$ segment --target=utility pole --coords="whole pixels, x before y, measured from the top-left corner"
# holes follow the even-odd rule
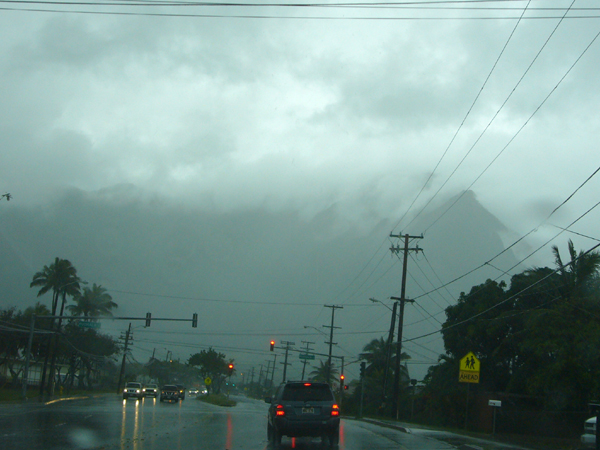
[[[124,348],[121,368],[119,378],[117,389],[117,394],[121,394],[121,388],[125,370],[125,363],[128,349],[128,345],[130,340],[131,330],[131,321],[129,324],[128,330],[126,331]]]
[[[275,353],[274,358],[272,371],[270,387],[272,388],[273,386],[274,379],[274,375],[276,364],[277,355]]]
[[[382,407],[385,408],[388,379],[388,375],[393,352],[393,344],[395,325],[396,318],[397,314],[397,310],[398,302],[395,302],[393,306],[392,313],[390,329],[386,346],[386,357],[384,369],[384,374],[382,394]]]
[[[305,374],[305,370],[307,362],[307,361],[306,357],[303,362],[303,364],[302,375],[301,380],[304,380]],[[305,354],[308,355],[310,348],[309,349],[309,344],[314,344],[314,342],[304,341],[301,342],[306,344],[306,349]]]
[[[285,350],[285,359],[283,363],[280,363],[284,365],[283,374],[283,378],[282,382],[285,382],[286,380],[287,369],[288,363],[288,353],[290,349],[290,345],[291,346],[295,345],[295,342],[283,341],[281,341],[281,343],[286,345]]]
[[[334,328],[341,328],[339,327],[334,327],[334,315],[336,309],[343,309],[343,306],[331,305],[324,305],[325,307],[333,309],[332,310],[331,326],[324,325],[322,326],[326,328],[330,328],[330,335],[329,342],[324,342],[329,345],[329,350],[326,377],[326,382],[328,383],[330,382],[331,370],[332,346],[334,345],[333,340],[333,332]]]
[[[27,393],[28,378],[28,374],[33,340],[35,325],[36,314],[32,314],[31,318],[29,336],[28,341],[28,345],[25,365],[23,373],[22,394],[23,401],[27,399],[26,393]]]
[[[409,243],[410,239],[423,239],[423,235],[419,236],[410,236],[409,234],[401,235],[396,235],[390,234],[390,237],[399,238],[404,238],[404,247],[396,246],[392,245],[390,249],[396,256],[399,252],[403,252],[402,284],[401,287],[401,297],[391,297],[399,302],[400,310],[399,314],[397,340],[397,348],[396,367],[394,379],[394,395],[392,404],[393,406],[392,413],[398,420],[399,412],[400,377],[400,362],[402,351],[402,341],[404,310],[404,306],[406,302],[412,303],[415,301],[406,299],[406,280],[408,259],[408,255],[410,251],[418,252],[423,250],[417,246],[413,248],[409,248]]]
[[[265,375],[265,388],[269,389],[269,376],[271,365],[271,361],[269,360],[266,362],[268,363]]]

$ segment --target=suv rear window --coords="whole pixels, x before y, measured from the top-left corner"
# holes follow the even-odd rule
[[[328,385],[310,384],[312,385],[307,386],[303,384],[299,384],[295,385],[286,385],[282,396],[282,401],[299,401],[303,402],[314,401],[332,401],[333,397],[332,393]]]

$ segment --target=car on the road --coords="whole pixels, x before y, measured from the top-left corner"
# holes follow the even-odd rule
[[[584,424],[584,434],[581,435],[580,440],[584,447],[595,447],[596,441],[596,418],[595,416],[586,420]]]
[[[147,397],[153,397],[155,398],[159,396],[159,387],[155,384],[149,384],[144,387],[143,392],[144,396]]]
[[[184,385],[178,384],[176,386],[179,390],[180,397],[183,401],[185,399],[186,391],[186,389]]]
[[[281,442],[282,436],[295,437],[321,437],[324,442],[328,441],[331,447],[337,446],[339,442],[340,409],[336,402],[330,385],[326,383],[305,381],[289,381],[280,385],[273,397],[266,398],[265,401],[270,404],[268,411],[267,436],[273,448],[277,448]]]
[[[180,399],[180,392],[178,387],[174,385],[166,385],[161,388],[160,402],[170,401],[169,402],[173,401],[178,402]]]
[[[143,387],[142,383],[136,382],[128,382],[125,386],[123,393],[123,399],[127,399],[131,397],[135,397],[138,399],[142,399],[144,395],[143,391]]]
[[[190,388],[188,392],[190,396],[197,396],[199,393],[199,389],[197,388]]]

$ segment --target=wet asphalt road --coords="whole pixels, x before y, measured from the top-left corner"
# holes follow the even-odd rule
[[[231,450],[235,449],[270,450],[266,437],[266,417],[267,405],[263,402],[239,397],[237,406],[232,408],[219,407],[201,402],[189,397],[183,402],[168,404],[149,398],[141,401],[131,400],[124,401],[116,396],[105,396],[95,398],[58,402],[46,405],[34,402],[0,407],[0,447],[8,449],[50,450],[86,449],[127,450]],[[438,440],[348,419],[342,419],[339,450],[389,450],[393,449],[424,450],[449,450],[454,447]],[[292,439],[284,437],[281,449],[322,450],[329,447],[322,444],[319,439]]]

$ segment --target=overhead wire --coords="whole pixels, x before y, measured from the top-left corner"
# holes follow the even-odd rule
[[[405,340],[409,342],[420,339],[424,337],[430,336],[472,321],[479,317],[496,308],[519,296],[534,287],[542,283],[560,271],[573,264],[580,259],[600,247],[600,243],[598,243],[572,260],[560,266],[553,270],[545,276],[524,288],[518,292],[484,310],[469,317],[446,327],[441,328],[435,331]]]
[[[591,175],[586,178],[572,193],[567,196],[565,200],[555,207],[550,214],[535,227],[516,240],[510,245],[487,261],[476,267],[457,277],[435,289],[436,290],[442,289],[471,274],[484,267],[514,247],[524,239],[538,230],[542,226],[563,206],[570,200],[572,199],[575,193],[576,193],[600,172],[600,166],[594,170]],[[591,208],[583,215],[569,225],[569,228],[571,226],[590,212]],[[417,299],[429,293],[434,292],[433,290],[415,297]],[[523,262],[528,258],[520,260],[519,264]],[[559,236],[562,233],[558,233],[555,237]],[[568,229],[563,229],[561,230],[565,231]]]
[[[523,81],[564,20],[576,0],[573,0],[561,19],[557,23],[523,73],[508,95],[484,128],[475,140],[469,149],[440,187],[419,213],[423,211],[439,193],[451,179],[483,137],[499,115]],[[554,88],[550,92],[542,102],[501,150],[467,188],[456,198],[454,202],[431,223],[424,231],[425,233],[436,224],[451,209],[455,206],[458,202],[487,171],[503,153],[516,137],[545,103],[562,82],[571,69],[569,69]],[[581,57],[579,57],[574,64],[578,62]]]
[[[503,47],[491,68],[478,92],[472,102],[458,127],[432,171],[423,185],[404,214],[399,220],[393,230],[395,230],[410,211],[429,183],[447,154],[467,120],[491,77],[517,29],[525,13],[531,2],[531,0],[529,0],[522,13],[505,42]],[[433,200],[439,192],[439,189],[430,199],[426,204],[407,225],[406,228],[414,221]]]
[[[465,7],[464,5],[479,3],[471,1],[453,2],[415,2],[326,4],[322,3],[293,3],[289,4],[279,3],[272,4],[199,2],[141,1],[118,2],[109,0],[89,2],[77,1],[1,0],[0,3],[8,4],[92,7],[165,7],[229,9],[231,8],[242,9],[290,8],[302,10],[315,9],[338,9],[346,12],[351,9],[381,11],[418,11],[429,14],[435,11],[485,12],[498,13],[487,16],[433,16],[429,15],[399,16],[350,16],[345,13],[340,16],[297,15],[293,16],[258,14],[225,14],[169,13],[159,13],[128,11],[110,11],[15,7],[0,7],[0,10],[45,13],[80,14],[112,15],[121,16],[178,17],[222,19],[245,19],[258,20],[263,19],[286,20],[325,20],[350,21],[354,20],[389,21],[408,21],[433,20],[437,21],[476,20],[519,20],[523,18],[529,20],[544,20],[560,18],[554,12],[564,11],[564,8],[533,8],[532,10],[548,14],[524,17],[522,12],[520,16],[500,15],[510,11],[522,11],[522,8]],[[578,8],[579,16],[572,15],[568,19],[599,19],[600,15],[591,14],[600,8]],[[455,7],[439,6],[443,4],[460,4]]]

